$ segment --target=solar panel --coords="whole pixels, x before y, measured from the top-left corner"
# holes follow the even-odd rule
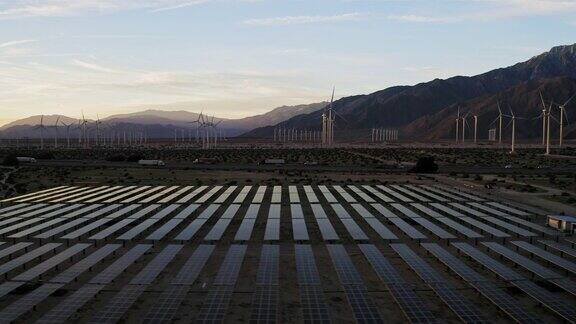
[[[479,229],[483,232],[487,233],[495,237],[500,238],[505,238],[511,236],[506,233],[483,223],[470,217],[465,216],[462,214],[442,204],[438,203],[431,203],[431,207],[432,206],[444,212],[445,212],[451,216],[455,217],[459,220],[467,223]]]
[[[339,240],[339,237],[336,232],[332,224],[325,213],[320,204],[311,204],[311,207],[316,220],[320,230],[322,236],[324,241],[335,240]]]
[[[71,206],[66,206],[57,210],[39,217],[23,220],[11,226],[6,227],[0,230],[0,235],[4,235],[19,229],[29,226],[38,222],[46,221],[47,218],[50,218],[77,208],[82,205],[69,205]]]
[[[466,243],[456,243],[450,243],[463,253],[467,255],[486,268],[490,270],[506,281],[510,281],[525,280],[525,278],[514,271],[508,267],[498,262],[487,255],[483,253],[479,250]]]
[[[425,190],[433,192],[441,195],[451,200],[460,201],[464,200],[462,197],[451,194],[445,191],[439,189],[435,187],[424,185],[419,186]]]
[[[142,186],[140,187],[136,187],[129,191],[121,193],[123,194],[117,195],[111,195],[111,198],[105,197],[109,199],[107,199],[101,202],[107,203],[116,202],[120,202],[120,200],[126,197],[133,196],[136,194],[149,189],[152,186]],[[97,201],[101,201],[101,197],[100,199],[97,199]],[[87,201],[90,202],[92,201]]]
[[[293,235],[293,239],[297,241],[300,241],[309,240],[309,235],[307,229],[306,224],[304,219],[294,218],[292,218]]]
[[[381,281],[387,285],[391,294],[411,323],[434,323],[438,322],[435,315],[430,310],[423,300],[417,296],[410,284],[403,279],[398,271],[383,255],[373,244],[360,244],[359,246],[362,252],[368,260],[379,277]]]
[[[147,286],[145,285],[126,285],[113,297],[108,302],[103,309],[100,310],[87,322],[93,324],[112,323],[116,323],[121,320],[126,311],[133,305],[145,290]]]
[[[439,214],[433,210],[425,206],[418,203],[413,203],[412,206],[425,213],[429,216],[433,217],[433,219],[444,224],[468,238],[480,238],[484,236],[450,219]]]
[[[433,193],[422,188],[417,186],[407,184],[405,187],[408,188],[413,191],[417,192],[434,200],[440,202],[444,202],[448,201],[448,199]]]
[[[131,211],[140,207],[141,206],[137,204],[133,204],[125,207],[111,214],[106,216],[105,218],[99,219],[77,230],[63,236],[61,237],[64,239],[75,239],[83,235],[91,232],[101,226],[109,222],[130,212]]]
[[[262,203],[267,187],[265,186],[259,186],[254,197],[253,198],[252,203]]]
[[[142,321],[142,323],[171,323],[176,315],[181,305],[186,298],[188,293],[191,289],[189,285],[168,285],[156,299],[155,297],[154,303],[149,307],[148,311]]]
[[[256,285],[254,294],[252,300],[252,310],[250,323],[269,323],[277,321],[278,303],[278,294],[279,284],[278,280],[279,264],[279,246],[275,245],[263,245],[260,258],[259,266],[257,272]]]
[[[22,198],[24,198],[37,195],[46,193],[50,192],[54,192],[60,190],[64,190],[70,187],[66,186],[60,186],[58,187],[50,188],[30,193],[13,197],[1,200],[0,201],[1,202],[8,202],[21,199]],[[2,212],[1,209],[0,212]]]
[[[37,215],[41,214],[46,213],[55,209],[61,208],[62,207],[66,205],[60,204],[54,204],[52,205],[43,205],[44,207],[40,209],[32,210],[34,211],[29,211],[24,214],[20,215],[17,216],[20,218],[30,218]],[[3,218],[6,218],[8,214],[3,215],[6,216]]]
[[[271,198],[271,203],[281,203],[282,189],[282,187],[280,186],[274,186]]]
[[[160,240],[163,238],[176,227],[188,217],[200,206],[195,204],[191,204],[187,206],[180,212],[167,222],[163,224],[160,228],[157,229],[146,238],[146,240]],[[180,235],[187,230],[185,229]],[[209,206],[207,209],[211,207]]]
[[[196,322],[203,323],[213,323],[216,321],[222,321],[224,317],[234,290],[237,279],[247,247],[244,245],[232,245],[229,249],[213,283],[213,287],[209,290],[208,294],[196,319]]]
[[[61,233],[67,230],[75,227],[94,218],[98,217],[107,213],[113,210],[117,209],[122,205],[116,204],[105,206],[104,207],[93,212],[78,219],[73,220],[66,223],[62,225],[47,231],[39,234],[35,236],[35,238],[46,239]]]
[[[158,203],[169,203],[176,199],[178,197],[189,191],[195,187],[193,186],[184,186],[177,191],[159,200]]]
[[[11,238],[20,238],[25,237],[39,231],[53,226],[60,223],[65,222],[69,222],[71,218],[78,216],[98,208],[102,207],[102,205],[97,204],[95,205],[89,205],[85,207],[62,216],[51,220],[43,221],[42,223],[26,229],[22,231],[16,233],[9,236]]]
[[[292,203],[300,203],[300,199],[297,188],[296,186],[290,186],[288,187],[289,191],[289,201]]]
[[[244,218],[236,234],[234,239],[240,241],[245,241],[250,240],[252,233],[256,220],[260,206],[259,204],[251,204],[248,209]]]
[[[457,237],[449,233],[443,229],[424,218],[402,205],[393,202],[392,206],[411,219],[415,222],[419,224],[424,228],[432,233],[442,239],[453,239]]]
[[[180,187],[178,186],[172,186],[145,198],[140,201],[140,203],[148,203],[152,202],[160,197],[161,197],[168,194],[173,191],[174,191]]]
[[[0,312],[0,321],[13,321],[24,314],[43,301],[56,291],[72,281],[85,271],[99,262],[121,246],[119,245],[110,244],[103,247],[77,263],[46,283],[26,295],[22,298],[11,304]]]
[[[312,247],[309,245],[298,244],[294,246],[295,250],[295,254],[297,270],[298,281],[300,285],[321,285],[320,277],[317,269],[313,252]]]
[[[107,244],[102,247],[88,256],[73,265],[53,278],[47,281],[53,283],[70,283],[75,279],[81,274],[100,262],[122,246],[119,244]]]
[[[48,284],[44,284],[20,299],[4,308],[0,313],[0,322],[6,323],[10,323],[16,320],[20,317],[28,312],[38,304],[47,298],[57,290],[63,287],[65,284],[58,284],[50,283]]]
[[[512,284],[548,308],[552,311],[565,319],[570,322],[576,322],[576,310],[572,304],[567,303],[563,300],[532,282],[527,280],[522,281],[516,281],[512,282]]]
[[[184,245],[169,244],[162,251],[155,256],[153,260],[146,265],[130,282],[131,285],[148,285],[152,283],[156,278],[172,260],[180,251]]]
[[[110,191],[119,188],[119,186],[110,187],[108,186],[103,186],[99,187],[96,187],[73,194],[68,194],[55,199],[51,198],[47,201],[54,202],[63,202],[61,201],[74,202],[71,198],[81,197],[78,199],[84,199],[84,197],[88,196],[91,194],[101,194],[101,193]]]
[[[334,185],[333,187],[338,193],[345,201],[350,203],[355,202],[357,202],[355,198],[351,196],[348,192],[346,192],[344,188],[338,185]]]
[[[564,277],[547,268],[535,262],[524,256],[519,254],[514,251],[509,249],[506,247],[495,242],[482,242],[483,245],[487,247],[494,252],[535,274],[540,277],[544,279],[551,279]]]
[[[402,219],[398,217],[392,217],[387,219],[397,227],[409,237],[412,239],[416,240],[425,239],[428,237],[427,236],[423,234],[416,229],[411,225],[406,222]]]
[[[10,256],[15,253],[32,245],[34,243],[28,242],[20,242],[13,245],[6,247],[1,250],[0,251],[0,259],[4,258],[5,257]]]
[[[395,201],[391,198],[385,195],[380,191],[376,190],[376,189],[369,185],[363,185],[362,187],[376,197],[385,202],[393,202]]]
[[[333,194],[332,194],[326,186],[322,185],[317,187],[319,188],[319,189],[322,194],[326,200],[330,203],[336,203],[337,201]]]
[[[361,323],[368,322],[383,322],[376,307],[368,296],[366,288],[360,275],[346,251],[343,245],[328,244],[327,248],[340,281],[343,287],[349,303],[353,311],[356,320]]]
[[[133,189],[137,187],[135,186],[120,187],[122,186],[119,187],[111,187],[115,189],[113,189],[109,191],[107,190],[104,192],[99,192],[84,196],[79,197],[70,201],[70,202],[83,201],[87,203],[91,203],[99,201],[109,197],[115,196],[125,192]]]
[[[240,192],[233,201],[233,203],[237,203],[239,204],[243,203],[246,199],[248,195],[252,188],[252,186],[244,186]]]
[[[175,210],[181,206],[176,204],[169,205],[141,223],[137,225],[123,234],[116,239],[121,240],[133,240],[137,236],[148,229]]]
[[[11,260],[4,263],[0,264],[0,276],[4,275],[17,268],[41,256],[42,255],[54,250],[62,244],[60,243],[48,243],[43,245],[23,255]]]
[[[539,240],[538,242],[542,243],[543,244],[548,248],[550,248],[560,252],[562,256],[563,255],[565,254],[574,257],[576,257],[576,250],[570,247],[554,241],[548,240]]]
[[[318,203],[319,201],[311,186],[305,185],[307,186],[303,186],[305,194],[310,204],[311,203]]]
[[[98,312],[91,318],[90,323],[115,323],[122,318],[124,314],[136,301],[145,290],[147,286],[151,284],[181,249],[183,245],[168,245],[131,280],[129,284],[125,286]]]
[[[196,196],[209,187],[207,186],[203,185],[205,186],[200,186],[195,189],[190,193],[180,198],[176,203],[187,203]]]
[[[220,206],[221,205],[210,205],[205,209],[203,210],[201,214],[176,236],[175,240],[190,240],[195,235],[202,225],[208,221]],[[159,240],[166,234],[170,231],[178,224],[184,219],[181,218],[179,219],[174,219],[168,222],[162,227],[155,232],[150,235],[147,239],[154,240]],[[179,221],[175,224],[168,224],[173,221]]]
[[[310,245],[294,245],[298,280],[301,304],[302,315],[305,323],[330,323],[331,321],[327,306],[325,302],[319,274],[316,265],[313,252]]]
[[[278,245],[263,244],[261,252],[259,266],[257,272],[256,285],[279,285],[279,255],[280,251]]]
[[[352,185],[351,185],[346,186],[350,189],[357,195],[365,202],[372,203],[376,202],[377,201],[368,195],[366,193],[356,186]]]
[[[155,186],[157,187],[152,187],[149,189],[145,191],[135,195],[132,195],[127,198],[122,200],[121,202],[123,203],[140,202],[138,201],[142,199],[141,198],[145,197],[165,188],[165,186]]]
[[[20,203],[18,204],[17,204],[5,207],[1,209],[0,210],[0,215],[2,215],[4,213],[29,206],[29,204],[27,203]]]
[[[28,283],[22,281],[16,282],[18,281],[7,281],[1,284],[0,285],[0,298],[5,296],[7,295],[18,288]]]
[[[332,207],[336,214],[340,219],[340,220],[347,230],[348,232],[354,240],[368,240],[368,237],[346,210],[344,209],[342,205],[338,204],[331,204],[330,206]]]
[[[512,241],[511,243],[521,249],[539,257],[559,267],[572,273],[572,274],[576,274],[576,263],[563,258],[536,246],[524,241]]]
[[[465,322],[471,322],[478,323],[482,322],[486,323],[488,322],[481,313],[479,309],[460,294],[453,285],[448,282],[444,277],[415,253],[405,244],[390,244],[392,248],[418,275],[444,302],[457,316]]]
[[[54,308],[42,316],[36,323],[51,324],[63,323],[75,313],[79,309],[91,300],[99,292],[106,286],[104,285],[87,284],[79,288]]]
[[[40,204],[34,204],[21,208],[0,214],[0,219],[3,219],[16,216],[23,213],[36,209],[47,206],[46,204]]]
[[[226,189],[221,195],[214,200],[214,203],[224,203],[236,189],[238,187],[236,186],[230,186],[226,188]]]
[[[207,202],[210,198],[223,188],[223,186],[215,186],[212,188],[195,201],[199,204]]]
[[[383,185],[377,185],[376,187],[390,195],[403,202],[412,202],[412,199],[393,190]]]
[[[87,283],[91,284],[98,284],[105,285],[110,283],[118,276],[138,259],[153,246],[149,244],[138,244],[132,248],[127,252],[117,259],[110,265],[104,270],[94,277]]]
[[[211,241],[216,241],[221,239],[224,233],[232,221],[232,219],[237,212],[241,205],[235,204],[231,204],[228,208],[212,228],[204,238],[204,240]]]
[[[431,200],[425,197],[406,188],[399,185],[392,185],[390,186],[398,191],[402,192],[402,193],[412,197],[419,201],[424,202],[428,202]]]
[[[280,237],[280,220],[281,214],[280,205],[276,204],[271,204],[269,209],[265,232],[264,236],[264,240],[272,240],[277,241]]]
[[[94,240],[101,240],[105,239],[109,236],[118,231],[126,227],[133,222],[143,217],[161,206],[157,204],[153,204],[145,207],[134,214],[130,215],[129,217],[122,220],[112,225],[107,227],[101,231],[88,238]]]
[[[529,216],[530,214],[526,212],[505,205],[497,202],[487,202],[487,204],[517,215],[520,216]]]
[[[92,245],[85,243],[80,243],[72,246],[66,249],[52,257],[47,259],[46,260],[27,270],[13,278],[12,280],[17,281],[29,281],[47,272],[56,267],[61,263],[64,262],[70,258],[86,249]]]
[[[74,193],[80,192],[91,188],[89,187],[72,187],[63,191],[59,191],[58,193],[53,192],[33,197],[17,200],[19,202],[26,202],[30,201],[37,202],[51,200],[49,199],[55,198]]]
[[[179,271],[177,275],[170,281],[170,284],[175,285],[192,285],[195,281],[198,276],[209,258],[214,250],[214,245],[199,245],[194,252],[187,261],[182,267]]]
[[[463,197],[469,200],[476,201],[484,201],[486,200],[476,195],[471,194],[461,190],[458,190],[451,188],[443,186],[444,187],[438,188],[440,189]]]
[[[84,285],[65,299],[54,308],[42,316],[38,323],[61,323],[65,321],[75,313],[79,309],[87,303],[100,291],[109,283],[151,248],[151,245],[147,245],[139,244],[117,259],[103,271],[89,281],[89,284]]]

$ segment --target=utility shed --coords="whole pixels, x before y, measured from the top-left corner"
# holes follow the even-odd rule
[[[547,218],[547,225],[553,228],[566,232],[570,232],[570,233],[574,232],[574,224],[576,224],[576,217],[574,216],[562,215],[548,215]]]

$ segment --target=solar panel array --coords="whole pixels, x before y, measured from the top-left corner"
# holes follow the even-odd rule
[[[569,240],[545,225],[529,208],[490,199],[447,187],[403,184],[379,185],[294,185],[214,186],[64,186],[4,200],[0,208],[0,289],[0,322],[24,321],[30,316],[41,323],[82,322],[231,322],[240,321],[270,323],[302,321],[307,323],[409,321],[414,323],[451,322],[457,317],[465,322],[484,322],[487,308],[518,322],[547,321],[554,317],[574,322],[575,317],[570,298],[575,297],[576,251]],[[442,301],[452,311],[439,313],[432,306]],[[534,302],[546,306],[541,311],[531,307]],[[513,295],[510,286],[516,287],[523,296]],[[298,286],[291,297],[291,286],[295,282]],[[491,271],[478,271],[477,264]]]

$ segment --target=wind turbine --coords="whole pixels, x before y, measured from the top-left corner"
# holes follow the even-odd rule
[[[64,126],[65,126],[66,132],[67,148],[70,148],[70,129],[72,125],[73,127],[73,123],[70,123],[68,124],[61,121],[60,123]]]
[[[472,116],[474,117],[474,142],[476,145],[477,141],[477,130],[478,120],[478,116],[476,115]]]
[[[543,146],[546,145],[546,117],[547,111],[544,99],[541,92],[539,92],[542,104],[542,112],[540,116],[536,118],[542,118],[542,144]]]
[[[45,127],[43,123],[43,115],[41,115],[40,125],[38,125],[34,128],[36,129],[40,129],[40,140],[41,138],[40,144],[40,148],[43,149],[44,147],[44,131]]]
[[[459,139],[459,128],[460,112],[460,107],[458,107],[456,121],[456,143],[458,143]]]
[[[54,147],[57,148],[58,146],[58,124],[60,121],[60,116],[58,116],[55,123],[51,128],[54,128],[55,133],[54,138]]]
[[[503,115],[501,110],[499,101],[497,101],[497,103],[499,114],[498,118],[499,122],[499,144],[503,143],[502,142],[502,129]]]
[[[465,143],[465,132],[466,128],[467,120],[468,113],[466,113],[462,118],[462,143]]]
[[[560,105],[559,104],[560,114],[560,119],[559,124],[560,122],[559,137],[559,148],[561,148],[563,143],[563,126],[564,118],[566,115],[565,111],[565,107],[576,95],[576,94],[573,94],[564,104]]]

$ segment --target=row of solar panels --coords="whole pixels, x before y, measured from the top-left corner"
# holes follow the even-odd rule
[[[373,186],[369,185],[321,186],[287,186],[287,190],[282,186],[178,186],[109,186],[87,187],[64,186],[45,190],[3,200],[1,202],[37,203],[41,202],[48,203],[193,203],[204,203],[219,192],[216,203],[222,203],[235,193],[233,203],[241,203],[251,198],[253,203],[263,203],[266,196],[271,203],[280,203],[284,201],[292,203],[300,203],[304,195],[311,204],[320,202],[317,193],[330,203],[339,202],[339,198],[347,203],[362,202],[374,203],[378,201],[387,202],[420,202],[424,203],[433,202],[466,201],[481,202],[485,200],[477,196],[445,187],[441,189],[433,186],[399,185],[392,185],[388,186],[380,185]],[[527,213],[511,207],[508,211],[526,217]]]
[[[152,250],[152,245],[139,244],[125,251],[119,244],[107,244],[98,248],[80,243],[63,249],[60,243],[51,243],[33,249],[2,264],[0,273],[8,279],[0,284],[0,297],[5,296],[19,287],[42,276],[42,282],[37,288],[19,297],[0,310],[0,322],[10,322],[22,318],[58,290],[65,287],[106,260],[113,261],[95,271],[80,288],[59,299],[56,305],[40,316],[39,323],[60,323],[73,318],[78,311],[96,298],[98,293],[105,289],[135,264]],[[505,283],[515,287],[557,316],[569,322],[576,321],[576,309],[559,293],[553,293],[531,281],[528,277],[493,258],[490,253],[503,256],[515,264],[553,283],[572,295],[576,295],[570,276],[576,273],[574,268],[565,268],[570,262],[564,259],[563,264],[553,263],[565,272],[554,272],[506,246],[492,242],[483,242],[484,249],[464,243],[452,243],[450,248],[434,243],[421,243],[421,247],[510,318],[518,322],[536,323],[543,321],[497,282],[471,267],[470,263],[489,269]],[[144,322],[171,321],[176,317],[190,290],[211,257],[220,265],[196,316],[196,322],[220,322],[224,320],[240,274],[247,250],[247,245],[231,245],[223,258],[214,255],[215,245],[199,245],[183,264],[169,278],[152,301],[149,308],[140,311]],[[121,320],[142,296],[157,280],[183,250],[183,245],[171,244],[160,249],[110,298],[90,314],[90,323],[115,323]],[[429,262],[406,244],[390,244],[391,249],[438,297],[461,321],[468,323],[487,323],[491,321],[474,302],[466,297],[445,272],[436,270]],[[373,244],[360,244],[360,251],[410,322],[417,323],[439,321],[430,309],[431,301],[422,299],[401,270]],[[361,273],[343,245],[329,243],[326,247],[340,284],[355,318],[359,323],[384,323],[384,315],[372,299]],[[251,304],[251,323],[278,322],[279,304],[280,271],[293,271],[288,269],[280,270],[281,253],[279,245],[262,245]],[[294,245],[294,254],[302,317],[305,322],[328,323],[332,320],[322,287],[322,279],[316,266],[314,249],[309,245]],[[516,240],[511,244],[548,262],[552,256],[539,246]],[[54,269],[64,265],[67,260],[72,260],[72,265],[54,275]],[[461,255],[467,255],[472,261],[464,262]]]
[[[211,231],[203,238],[208,241],[219,241],[235,217],[242,220],[234,239],[240,241],[251,240],[253,230],[257,223],[261,204],[250,205],[209,203],[204,205],[194,204],[183,205],[139,204],[34,204],[0,210],[0,236],[14,239],[27,238],[50,239],[55,238],[71,240],[85,238],[92,240],[116,239],[128,241],[140,238],[147,233],[145,239],[157,241],[163,239],[178,227],[186,225],[173,239],[178,240],[191,240],[201,228],[212,226]],[[375,203],[362,205],[358,203],[344,204],[334,203],[323,206],[315,203],[310,205],[292,204],[286,207],[285,217],[291,220],[293,239],[299,241],[310,240],[309,227],[316,222],[323,241],[341,240],[334,226],[334,217],[342,225],[353,240],[369,240],[368,236],[359,224],[366,223],[381,239],[394,240],[399,238],[389,229],[390,223],[410,238],[415,240],[428,239],[422,230],[442,239],[455,239],[460,236],[471,239],[476,239],[488,236],[499,238],[517,237],[556,236],[557,232],[519,217],[510,215],[496,208],[498,202],[492,205],[470,202],[466,203],[411,203],[405,204],[395,203],[385,204]],[[260,223],[265,223],[264,240],[280,240],[281,204],[270,204],[267,217],[262,215]],[[311,209],[313,217],[304,217],[303,206]]]

